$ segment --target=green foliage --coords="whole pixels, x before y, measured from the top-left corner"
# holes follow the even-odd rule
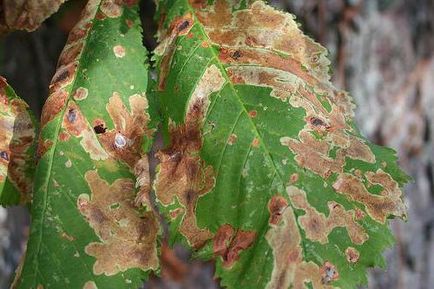
[[[158,35],[159,45],[155,51],[157,81],[148,85],[147,53],[141,42],[141,30],[137,3],[133,1],[89,0],[80,21],[71,32],[50,87],[50,95],[43,109],[38,145],[36,174],[33,178],[32,145],[35,133],[27,107],[3,81],[0,93],[0,130],[10,137],[0,138],[0,151],[12,150],[22,135],[27,136],[18,171],[26,177],[27,192],[12,182],[17,174],[0,158],[0,199],[2,205],[28,200],[33,188],[32,223],[26,256],[12,287],[21,289],[74,288],[138,288],[151,271],[159,272],[159,245],[160,225],[151,200],[151,184],[147,154],[152,146],[160,109],[166,148],[157,153],[159,163],[153,188],[159,209],[169,223],[169,246],[180,242],[192,249],[194,258],[216,261],[216,274],[225,288],[295,288],[355,288],[366,281],[366,267],[386,265],[380,253],[394,242],[388,226],[388,218],[406,216],[400,188],[407,182],[407,176],[398,168],[394,151],[370,143],[361,136],[353,121],[353,103],[347,94],[334,88],[329,79],[329,62],[324,48],[303,34],[291,15],[276,10],[261,2],[221,0],[211,1],[165,0],[158,3],[157,17],[161,25]],[[13,103],[19,103],[19,114],[15,113]]]

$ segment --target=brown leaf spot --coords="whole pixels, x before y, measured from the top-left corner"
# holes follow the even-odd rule
[[[127,24],[128,28],[132,28],[134,24],[134,21],[130,19],[126,19],[125,22]]]
[[[238,261],[240,252],[250,247],[254,242],[256,238],[256,233],[251,231],[235,230],[230,224],[226,224],[221,226],[214,237],[213,242],[213,251],[216,256],[221,256],[223,260],[223,267],[228,268],[232,267],[236,261]]]
[[[325,284],[327,284],[338,279],[339,278],[339,274],[337,270],[336,266],[331,263],[327,261],[326,261],[321,268],[322,282]]]
[[[123,58],[125,55],[126,54],[125,49],[122,45],[117,45],[113,47],[113,51],[116,57],[119,58]]]
[[[297,173],[293,173],[292,175],[291,173],[290,180],[290,184],[293,184],[297,182],[299,178],[299,175]]]
[[[270,200],[268,204],[268,209],[270,214],[269,223],[274,225],[278,224],[281,220],[283,211],[287,208],[288,204],[287,200],[284,197],[280,196],[273,196]]]
[[[255,137],[252,142],[251,144],[253,148],[258,148],[260,145],[260,141],[259,139]]]
[[[62,125],[69,134],[81,138],[80,144],[83,148],[90,156],[94,160],[104,160],[108,158],[108,154],[106,152],[101,146],[92,129],[81,112],[78,106],[72,101],[70,101],[65,113]]]
[[[140,213],[134,205],[135,192],[134,187],[134,182],[130,179],[118,179],[110,185],[100,177],[96,171],[89,171],[85,174],[85,178],[89,185],[92,195],[81,194],[77,200],[77,206],[80,212],[86,219],[97,235],[100,239],[100,242],[92,242],[86,246],[85,251],[88,255],[95,257],[96,261],[93,267],[94,274],[98,275],[103,274],[110,276],[123,272],[131,268],[139,268],[145,271],[158,268],[158,262],[156,246],[156,241],[158,229],[158,223],[153,212]]]
[[[252,110],[248,112],[249,116],[249,117],[254,118],[257,116],[257,111],[256,110]]]
[[[60,141],[65,142],[69,140],[70,139],[70,135],[67,132],[63,131],[61,132],[60,132],[58,137]]]
[[[355,263],[359,260],[360,254],[356,249],[352,247],[348,247],[345,251],[346,257],[348,262],[351,263]]]
[[[237,139],[237,135],[232,133],[229,137],[227,143],[230,145],[232,145],[236,143]]]
[[[83,87],[78,87],[80,88],[77,88],[73,96],[74,99],[78,101],[86,99],[88,95],[88,89]]]

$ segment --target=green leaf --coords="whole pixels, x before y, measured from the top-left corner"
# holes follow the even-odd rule
[[[148,81],[147,55],[142,43],[138,5],[133,1],[102,1],[90,0],[84,10],[80,21],[71,32],[60,58],[57,70],[50,86],[50,95],[43,109],[38,153],[39,159],[35,177],[35,191],[32,208],[32,223],[25,261],[12,288],[43,288],[138,288],[150,271],[158,268],[157,248],[158,222],[153,212],[139,209],[135,200],[146,203],[150,187],[147,156],[142,154],[142,147],[149,148],[153,135],[155,124],[153,120],[154,109],[148,108],[148,101],[145,94]]]
[[[365,140],[354,126],[353,115],[354,106],[349,95],[333,87],[329,79],[329,64],[325,49],[302,33],[292,15],[278,11],[260,1],[250,4],[246,1],[202,1],[171,0],[160,1],[158,15],[163,22],[159,32],[160,44],[156,51],[162,111],[171,142],[169,146],[157,154],[161,162],[155,186],[157,199],[163,212],[170,221],[170,243],[181,242],[192,247],[197,258],[216,260],[216,276],[226,288],[294,288],[356,288],[357,284],[366,282],[366,267],[386,265],[380,253],[394,241],[386,220],[394,216],[405,217],[405,209],[400,188],[407,180],[407,176],[397,167],[395,154],[392,150],[374,145]]]
[[[4,78],[0,77],[0,205],[4,206],[22,204],[28,203],[31,199],[31,195],[33,186],[33,178],[35,166],[34,153],[35,155],[35,146],[36,124],[33,116],[27,104],[15,94],[14,90],[9,86]]]

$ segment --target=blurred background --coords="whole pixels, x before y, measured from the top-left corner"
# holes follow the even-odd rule
[[[388,270],[374,269],[369,272],[369,289],[434,289],[434,75],[434,0],[272,0],[271,5],[295,14],[304,32],[328,48],[332,62],[333,81],[337,87],[348,90],[357,102],[356,120],[363,134],[375,143],[392,147],[398,152],[400,165],[415,181],[407,186],[405,199],[409,212],[408,222],[392,221],[391,225],[396,237],[396,245],[385,252],[388,263]],[[71,0],[33,33],[15,32],[0,40],[0,72],[16,90],[17,94],[24,98],[38,115],[47,96],[49,83],[54,73],[57,59],[65,43],[68,32],[75,24],[86,1],[80,0]],[[143,286],[147,289],[213,289],[219,287],[213,279],[213,269],[211,264],[198,262],[188,263],[189,253],[180,247],[166,253],[164,259],[167,264],[161,278],[154,277]],[[6,289],[22,254],[28,233],[29,217],[26,209],[16,207],[7,209],[0,208],[0,289]],[[143,0],[141,13],[144,27],[144,43],[150,51],[156,46],[154,35],[156,28],[152,18],[155,8],[152,0]]]

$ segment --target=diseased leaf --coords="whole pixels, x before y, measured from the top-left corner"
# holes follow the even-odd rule
[[[148,149],[152,140],[155,124],[152,118],[154,111],[150,108],[145,94],[148,80],[147,59],[146,52],[141,43],[141,31],[137,1],[106,1],[90,0],[84,10],[80,21],[71,32],[66,45],[60,57],[57,70],[50,86],[50,95],[43,109],[38,154],[39,160],[36,173],[35,191],[32,209],[32,225],[24,264],[13,287],[22,289],[33,288],[137,288],[148,275],[149,271],[158,269],[157,240],[159,229],[157,219],[152,211],[138,208],[135,201],[138,192],[140,201],[146,203],[146,197],[150,189],[147,156],[142,153],[142,148]],[[138,173],[139,181],[136,188],[134,173]]]
[[[58,10],[61,4],[68,0],[3,0],[0,4],[2,6],[0,12],[0,35],[12,30],[23,30],[32,31],[37,29],[42,22]]]
[[[216,274],[226,288],[244,288],[291,289],[353,288],[366,281],[365,268],[372,266],[385,266],[381,251],[392,244],[393,238],[386,222],[389,217],[405,217],[405,209],[400,188],[407,180],[407,176],[397,167],[395,154],[392,150],[374,145],[365,140],[354,126],[353,115],[354,106],[348,94],[333,87],[328,76],[329,65],[324,48],[303,34],[291,15],[278,11],[261,2],[215,0],[214,4],[206,1],[171,0],[159,2],[159,16],[162,23],[159,33],[161,43],[156,52],[162,108],[171,142],[169,146],[157,154],[161,162],[155,186],[157,199],[170,222],[171,243],[180,242],[193,247],[196,257],[216,260]]]
[[[33,180],[35,165],[34,155],[35,151],[35,145],[36,125],[32,114],[27,104],[15,94],[4,78],[0,77],[0,206],[23,204],[30,202],[33,185]]]

